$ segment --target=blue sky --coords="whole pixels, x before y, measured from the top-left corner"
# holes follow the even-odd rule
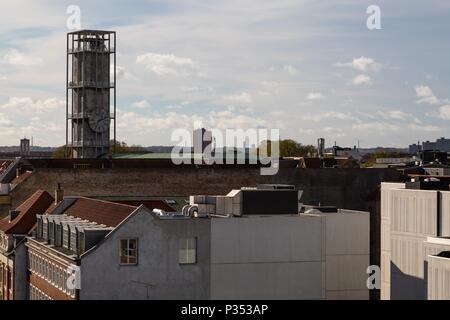
[[[303,143],[315,143],[318,137],[325,137],[329,146],[336,141],[339,145],[352,146],[360,140],[361,146],[406,146],[411,143],[450,135],[450,36],[450,2],[442,1],[287,0],[274,1],[258,0],[200,1],[188,0],[144,1],[106,1],[2,0],[0,15],[0,145],[13,145],[23,136],[33,136],[35,144],[56,146],[64,143],[65,83],[65,56],[66,10],[69,5],[78,5],[81,9],[82,28],[116,30],[118,34],[118,138],[131,144],[152,145],[171,144],[170,137],[174,129],[202,124],[214,128],[280,128],[281,138],[292,138]],[[381,30],[368,30],[366,26],[366,8],[373,3],[381,8]]]

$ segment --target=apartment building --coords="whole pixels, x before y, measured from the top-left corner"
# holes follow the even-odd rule
[[[50,207],[53,202],[53,197],[45,191],[40,190],[35,193],[21,205],[14,210],[10,211],[8,216],[0,220],[0,299],[5,300],[22,300],[26,299],[26,249],[24,245],[25,238],[33,228],[36,222],[36,215],[44,213]]]
[[[28,249],[29,291],[29,299],[82,300],[91,299],[201,299],[207,297],[206,283],[209,264],[204,260],[209,251],[208,246],[209,225],[207,220],[189,219],[183,216],[165,217],[158,218],[143,205],[139,207],[80,197],[66,197],[59,205],[42,215],[37,215],[37,227],[35,235],[28,238],[26,245]],[[192,247],[197,247],[197,238],[206,240],[198,245],[200,254],[193,254]],[[75,273],[74,284],[67,280]]]
[[[405,183],[382,183],[381,192],[381,299],[412,299],[416,300],[433,299],[450,299],[450,262],[449,258],[450,246],[450,200],[449,181],[445,177],[435,178],[425,178],[421,177]]]
[[[369,213],[335,209],[322,212],[314,208],[299,214],[299,191],[288,186],[235,189],[225,196],[193,196],[190,203],[180,212],[166,212],[160,209],[150,210],[143,206],[138,207],[79,197],[67,197],[56,206],[52,206],[44,215],[38,215],[36,233],[27,240],[29,277],[28,294],[30,299],[131,299],[135,300],[162,299],[368,299],[367,278],[366,270],[369,264]],[[72,286],[69,280],[75,270],[77,286]]]

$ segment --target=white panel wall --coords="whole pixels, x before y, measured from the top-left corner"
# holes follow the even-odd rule
[[[429,256],[428,259],[429,263],[428,272],[428,300],[450,300],[450,259],[446,258],[433,256]]]
[[[368,277],[366,271],[370,263],[370,216],[368,212],[344,211],[342,213],[324,214],[326,227],[326,232],[325,236],[326,240],[326,297],[335,299],[351,297],[354,299],[369,299],[369,292],[366,281]]]
[[[389,300],[391,296],[390,294],[391,270],[390,266],[391,264],[391,213],[393,205],[392,193],[391,190],[396,189],[405,189],[405,183],[382,183],[381,186],[381,266],[380,264],[381,272],[381,300]]]
[[[440,231],[440,235],[444,237],[450,237],[450,192],[441,191],[441,212]]]

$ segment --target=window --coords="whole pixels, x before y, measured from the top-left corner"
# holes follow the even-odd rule
[[[55,227],[55,246],[59,246],[58,247],[62,246],[62,240],[61,242],[62,234],[62,228],[61,224],[56,224]]]
[[[54,222],[48,222],[48,227],[49,231],[48,240],[49,244],[50,244],[54,245],[55,235],[55,230],[54,226],[55,226]]]
[[[179,264],[194,264],[198,261],[196,261],[197,255],[197,238],[185,238],[180,240],[179,255]]]
[[[43,220],[42,225],[42,238],[47,241],[48,239],[48,229],[47,220]]]
[[[36,234],[38,238],[42,238],[43,236],[43,228],[42,217],[38,216],[37,221],[37,234]]]
[[[76,252],[77,252],[78,248],[77,247],[77,230],[75,229],[71,229],[70,232],[70,250]]]
[[[68,226],[66,227],[68,228],[64,228],[63,231],[63,247],[67,249],[70,249],[70,230]]]
[[[120,241],[120,264],[125,265],[136,265],[137,263],[138,254],[137,250],[137,239],[123,239],[121,240]]]

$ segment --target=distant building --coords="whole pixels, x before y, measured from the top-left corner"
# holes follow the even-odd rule
[[[350,157],[358,161],[359,161],[362,159],[362,155],[359,150],[356,146],[353,148],[343,148],[338,146],[334,146],[333,149],[333,155],[337,157]]]
[[[418,144],[413,144],[409,145],[408,151],[410,155],[414,155],[418,153],[418,152],[422,150],[420,145]]]
[[[449,180],[427,179],[423,178],[414,182],[400,183],[381,183],[381,299],[412,299],[416,300],[431,299],[450,299],[450,261],[448,252],[450,251],[450,199]]]
[[[414,154],[416,154],[421,151],[433,151],[450,152],[450,139],[446,139],[445,137],[441,137],[434,142],[430,141],[425,141],[421,144],[423,145],[417,144],[413,144],[409,146],[409,153],[413,155]]]
[[[440,137],[442,138],[436,140],[436,149],[440,151],[446,152],[450,152],[450,139],[447,139],[443,137]]]
[[[30,144],[30,140],[25,138],[20,140],[20,149],[21,155],[25,157],[30,155],[30,149],[31,151]]]
[[[434,142],[426,141],[422,143],[422,150],[425,151],[433,150],[437,150],[436,147],[436,142]]]
[[[196,153],[204,153],[205,150],[210,144],[213,148],[213,141],[212,132],[207,130],[203,128],[200,128],[193,131],[193,152]]]

